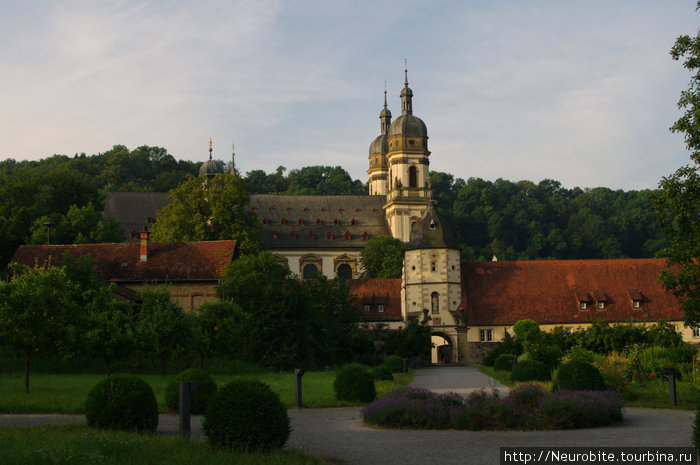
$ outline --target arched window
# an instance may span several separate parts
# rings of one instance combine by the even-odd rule
[[[313,264],[308,264],[304,266],[303,271],[303,279],[310,279],[314,277],[318,274],[318,268]]]
[[[417,187],[417,170],[415,166],[410,166],[409,169],[409,187],[413,188]]]
[[[343,279],[352,279],[352,268],[347,264],[342,264],[338,266],[337,272],[337,276]]]

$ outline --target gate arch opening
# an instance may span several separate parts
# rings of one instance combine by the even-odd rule
[[[453,363],[453,346],[451,338],[447,334],[441,333],[432,333],[431,336],[432,347],[431,352],[431,363],[436,364],[448,364]]]

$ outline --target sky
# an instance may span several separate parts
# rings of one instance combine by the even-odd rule
[[[372,0],[177,0],[145,1],[91,0],[0,0],[0,159],[35,160],[57,155],[99,154],[120,143],[132,150],[142,145],[165,147],[176,159],[205,161],[211,136],[214,158],[229,161],[234,139],[237,168],[243,173],[257,169],[271,172],[281,165],[288,170],[314,165],[343,166],[354,179],[367,180],[369,144],[379,133],[385,86],[394,118],[399,116],[405,64],[413,97],[413,111],[428,127],[431,170],[447,172],[464,179],[558,180],[566,187],[605,187],[628,190],[656,188],[660,179],[690,161],[682,136],[667,130],[680,115],[676,104],[691,75],[668,54],[679,34],[697,35],[699,14],[695,0],[576,0],[434,0],[430,1]]]

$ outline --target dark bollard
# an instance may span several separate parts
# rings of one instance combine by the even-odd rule
[[[296,403],[298,409],[302,409],[303,405],[302,404],[302,377],[305,372],[305,369],[295,369],[295,377],[296,381],[295,385]]]
[[[192,393],[199,387],[200,383],[199,381],[186,381],[184,382],[180,382],[179,387],[179,431],[181,436],[189,438],[191,430],[190,423],[191,399]]]
[[[403,358],[403,373],[408,373],[408,358]]]
[[[664,367],[665,373],[667,375],[669,384],[669,395],[670,405],[675,408],[676,405],[676,387],[675,380],[676,372],[674,367]]]

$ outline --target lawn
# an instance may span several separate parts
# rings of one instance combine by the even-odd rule
[[[255,465],[320,465],[327,463],[320,459],[294,450],[265,453],[246,453],[214,449],[204,442],[196,440],[190,441],[176,437],[149,435],[111,431],[101,431],[78,425],[68,426],[48,426],[0,428],[0,463],[7,465],[41,465],[49,463],[79,465],[103,464],[108,465],[194,465],[201,464],[212,465],[240,463]]]
[[[83,413],[85,401],[90,389],[105,376],[90,374],[32,374],[30,381],[31,393],[25,394],[23,390],[23,374],[16,374],[12,376],[0,375],[0,413]],[[335,378],[335,370],[307,372],[302,379],[303,403],[305,407],[338,407],[358,404],[336,401],[332,383]],[[257,372],[244,376],[258,379],[270,385],[273,390],[278,393],[283,403],[290,408],[296,406],[295,393],[295,375],[291,372]],[[159,407],[159,411],[163,413],[167,411],[164,398],[165,389],[172,376],[140,375],[154,390]],[[380,381],[376,383],[379,396],[400,386],[408,384],[412,378],[412,374],[395,374],[395,382]],[[216,375],[212,376],[220,387],[235,376]]]

